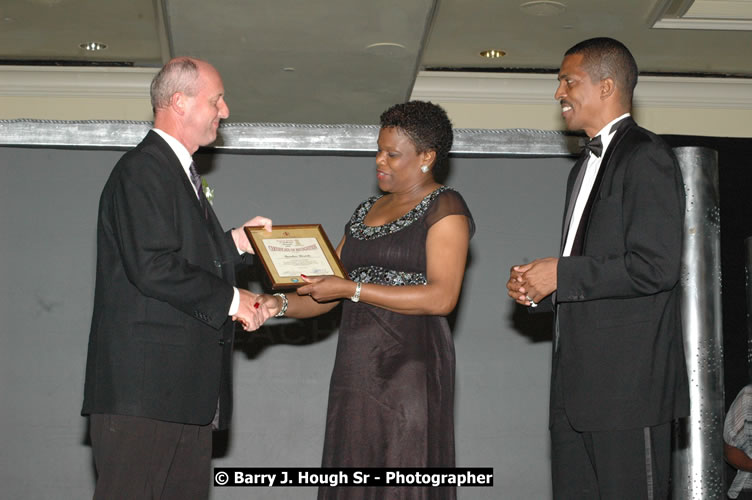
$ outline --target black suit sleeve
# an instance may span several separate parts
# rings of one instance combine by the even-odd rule
[[[609,182],[620,187],[617,192],[609,192],[596,202],[589,225],[584,256],[564,257],[559,260],[557,302],[573,302],[609,298],[626,298],[649,295],[672,289],[676,284],[680,275],[684,211],[684,194],[679,167],[668,147],[653,136],[643,134],[624,142],[612,160],[618,162],[617,174]]]
[[[190,218],[193,214],[184,206],[184,187],[175,181],[166,167],[147,154],[139,154],[132,161],[138,161],[137,168],[124,168],[114,188],[112,200],[113,232],[118,240],[118,245],[127,279],[144,295],[165,302],[217,329],[226,321],[233,294],[232,286],[211,270],[200,266],[195,262],[207,262],[205,256],[209,253],[206,229],[198,227]]]

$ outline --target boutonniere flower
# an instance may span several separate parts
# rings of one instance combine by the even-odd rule
[[[213,206],[214,194],[214,189],[210,188],[205,178],[202,178],[202,186],[206,200],[210,203],[209,204]]]

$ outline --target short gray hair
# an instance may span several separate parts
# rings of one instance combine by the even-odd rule
[[[189,58],[178,58],[170,61],[157,73],[151,83],[150,91],[152,107],[154,111],[168,106],[173,95],[178,92],[182,92],[189,96],[195,96],[198,91],[198,84],[199,70],[197,64]]]

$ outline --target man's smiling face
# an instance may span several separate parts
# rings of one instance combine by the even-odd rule
[[[576,53],[564,57],[558,76],[559,84],[554,97],[560,102],[563,117],[569,130],[583,130],[591,137],[602,128],[600,116],[602,111],[601,92],[601,85],[599,81],[593,82],[584,67],[584,58],[582,54]]]

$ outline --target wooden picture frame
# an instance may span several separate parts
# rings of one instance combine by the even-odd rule
[[[245,226],[244,230],[253,248],[257,258],[261,261],[269,278],[273,290],[290,289],[296,288],[305,284],[301,278],[301,274],[308,276],[333,275],[345,279],[349,279],[343,266],[321,224],[308,224],[306,225],[274,225],[272,231],[266,231],[263,226]]]

